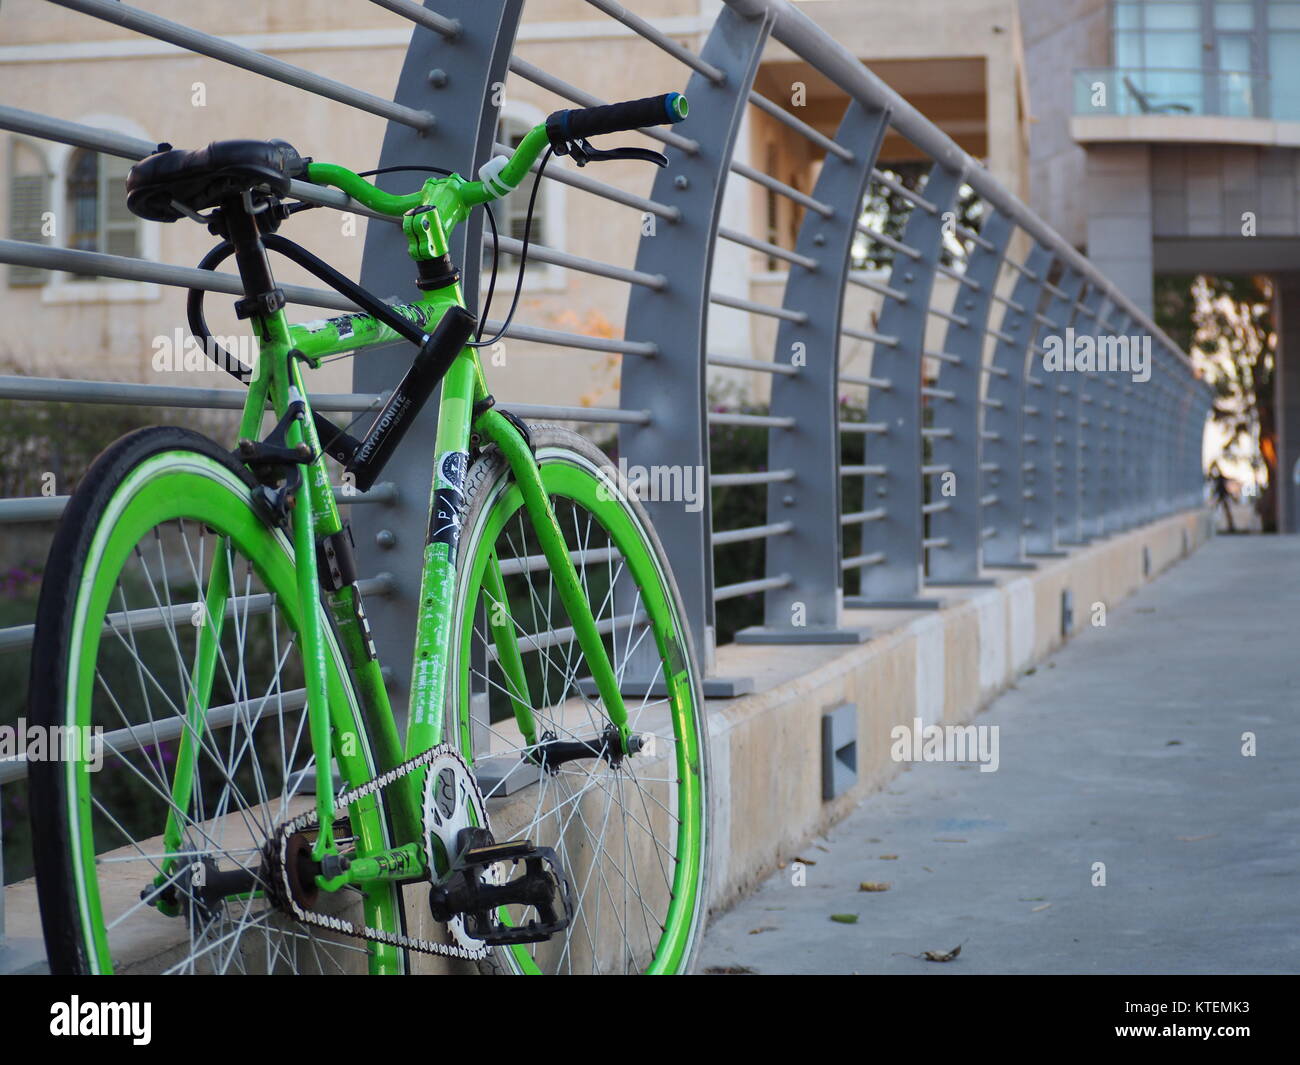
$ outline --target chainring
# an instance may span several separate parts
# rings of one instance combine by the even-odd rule
[[[464,829],[473,827],[489,829],[485,803],[474,774],[460,753],[445,744],[429,764],[425,775],[423,799],[423,829],[426,855],[434,881],[449,875],[460,855],[460,834]],[[456,944],[476,957],[485,957],[490,949],[483,941],[469,936],[464,916],[456,916],[447,922],[448,931]],[[488,883],[500,883],[501,871],[494,867],[482,874]]]

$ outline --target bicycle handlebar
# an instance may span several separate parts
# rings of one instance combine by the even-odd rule
[[[571,142],[586,137],[684,121],[689,110],[686,98],[681,93],[672,92],[658,96],[595,107],[556,111],[526,135],[504,165],[490,167],[489,181],[461,181],[457,191],[458,200],[467,208],[501,198],[521,182],[548,144],[558,152]],[[337,187],[366,207],[387,215],[400,216],[427,203],[424,189],[407,195],[396,195],[385,192],[345,167],[326,163],[309,163],[306,176],[311,183]]]
[[[571,141],[590,136],[634,130],[654,125],[679,123],[687,117],[689,109],[686,98],[681,93],[672,92],[658,96],[589,108],[560,110],[551,114],[545,123],[550,143],[558,152]]]

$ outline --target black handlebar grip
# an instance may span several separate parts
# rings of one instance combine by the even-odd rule
[[[672,92],[658,96],[590,108],[561,110],[551,114],[546,122],[548,135],[552,145],[558,150],[572,141],[586,137],[610,133],[629,131],[651,126],[682,122],[688,115],[687,99],[680,93]]]

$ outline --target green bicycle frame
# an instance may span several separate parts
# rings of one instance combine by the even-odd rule
[[[441,381],[427,540],[424,548],[406,738],[400,739],[355,584],[324,593],[351,671],[381,773],[443,741],[459,518],[453,513],[440,522],[439,507],[463,488],[471,431],[494,443],[509,464],[608,715],[629,754],[627,714],[619,686],[533,456],[520,431],[497,410],[473,411],[489,395],[476,348],[466,345]],[[300,599],[304,605],[322,598],[317,565],[318,544],[343,529],[303,381],[303,363],[315,367],[325,358],[401,339],[389,326],[364,312],[291,325],[282,310],[252,319],[260,350],[240,424],[241,438],[257,440],[268,405],[280,419],[293,415],[285,440],[290,449],[305,444],[312,456],[292,504],[291,527]],[[386,194],[343,166],[312,163],[307,180],[339,188],[370,209],[402,218],[410,256],[417,262],[447,255],[449,233],[478,205],[500,197],[522,181],[548,142],[544,124],[532,129],[490,186],[455,175],[427,180],[419,192],[403,196]],[[321,614],[304,608],[301,638],[311,742],[316,755],[316,805],[321,827],[312,856],[318,861],[338,851],[332,832],[331,714]],[[381,879],[423,876],[422,817],[423,773],[404,776],[389,791],[395,838],[390,862],[365,854],[340,876],[316,878],[325,891]],[[214,672],[228,581],[215,570],[197,654],[195,675],[173,787],[174,809],[186,809]],[[537,738],[511,619],[496,618],[492,630],[521,732],[532,744]],[[454,282],[392,309],[430,335],[451,307],[465,307],[460,285]],[[164,834],[170,850],[180,851],[181,823],[171,814]],[[486,586],[500,589],[502,577],[493,556]],[[446,855],[429,855],[438,875],[445,872]],[[214,566],[224,565],[224,552],[218,552]]]

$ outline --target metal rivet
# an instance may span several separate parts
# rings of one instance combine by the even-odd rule
[[[686,190],[689,186],[689,179],[683,175],[679,175],[674,178],[674,187],[680,190]]]
[[[388,529],[382,529],[376,534],[375,539],[376,544],[382,548],[388,549],[396,546],[397,538],[393,531]]]
[[[435,88],[442,88],[446,86],[449,80],[447,73],[443,70],[439,68],[435,68],[428,73],[428,81],[431,86]]]

